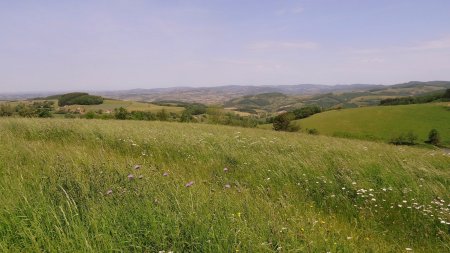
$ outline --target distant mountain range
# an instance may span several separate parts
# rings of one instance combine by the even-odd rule
[[[332,92],[355,91],[380,88],[385,87],[382,85],[358,84],[344,85],[333,85],[301,84],[299,85],[282,85],[260,86],[245,86],[233,85],[214,87],[204,87],[194,88],[188,87],[168,88],[146,89],[138,89],[118,91],[96,92],[94,93],[102,96],[127,100],[148,101],[152,102],[159,101],[171,101],[194,102],[209,104],[221,104],[230,99],[248,95],[252,95],[264,93],[280,93],[292,95],[308,95]]]
[[[115,91],[90,91],[91,94],[100,95],[106,97],[124,100],[146,101],[151,102],[171,101],[194,102],[209,104],[223,104],[233,99],[246,96],[268,93],[281,93],[289,96],[314,98],[321,99],[332,100],[344,94],[345,98],[357,99],[360,95],[369,96],[402,96],[415,95],[442,89],[450,88],[450,81],[431,81],[429,82],[411,82],[394,85],[361,84],[341,85],[328,85],[310,84],[288,85],[248,86],[233,85],[214,87],[201,87],[197,88],[191,87],[160,88],[148,89],[135,89]],[[0,100],[14,100],[27,99],[37,97],[43,97],[58,94],[55,92],[41,93],[34,93],[0,94]],[[349,101],[340,101],[345,103]],[[336,104],[334,101],[330,104]]]

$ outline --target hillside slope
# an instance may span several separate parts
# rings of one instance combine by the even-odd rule
[[[303,129],[309,129],[316,128],[322,134],[336,136],[389,141],[391,138],[410,131],[418,135],[419,141],[423,142],[427,139],[429,131],[434,128],[440,132],[444,144],[450,145],[450,108],[448,103],[430,103],[428,104],[400,105],[396,106],[381,106],[327,111],[298,121]]]
[[[416,252],[448,252],[450,243],[450,213],[448,207],[450,192],[450,157],[440,152],[368,142],[327,137],[210,125],[154,122],[48,119],[0,119],[0,203],[0,251],[51,252],[103,252],[120,251],[151,252],[165,251],[186,252],[401,252],[410,247]]]

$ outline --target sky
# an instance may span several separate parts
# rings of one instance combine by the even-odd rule
[[[297,1],[271,0],[187,0],[181,1],[163,0],[159,1],[145,0],[39,0],[0,0],[0,93],[31,91],[95,90],[113,90],[183,86],[256,85],[325,84],[348,84],[357,83],[380,84],[392,84],[410,81],[450,80],[450,0],[301,0]]]

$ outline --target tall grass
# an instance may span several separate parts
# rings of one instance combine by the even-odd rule
[[[0,250],[6,252],[130,252],[239,252],[400,252],[410,248],[417,252],[448,252],[450,243],[450,214],[449,210],[450,176],[450,157],[442,152],[320,136],[314,136],[210,125],[152,122],[44,119],[0,119],[0,168]],[[190,188],[185,185],[192,181]]]

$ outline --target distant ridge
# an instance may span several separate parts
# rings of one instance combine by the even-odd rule
[[[265,93],[282,93],[288,95],[315,95],[331,93],[358,92],[379,92],[397,94],[400,96],[410,95],[409,92],[400,92],[407,88],[416,89],[418,93],[432,90],[450,88],[450,81],[432,81],[426,82],[413,81],[394,85],[366,84],[339,84],[333,85],[311,84],[283,85],[266,85],[262,86],[240,85],[229,85],[213,87],[186,87],[152,88],[151,89],[139,88],[126,90],[108,91],[88,91],[92,94],[118,99],[153,102],[158,101],[167,101],[196,102],[210,104],[221,104],[231,99],[249,95],[255,95]],[[0,100],[14,100],[27,99],[37,97],[43,97],[60,93],[56,92],[30,92],[28,93],[18,93],[0,94]]]

